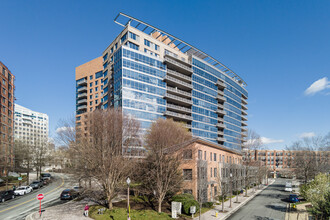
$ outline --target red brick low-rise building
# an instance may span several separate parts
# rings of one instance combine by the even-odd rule
[[[180,168],[183,173],[184,181],[182,191],[182,193],[191,193],[196,199],[200,196],[199,190],[201,190],[200,182],[202,178],[204,183],[202,187],[205,192],[203,201],[214,201],[215,197],[219,194],[220,187],[218,185],[219,179],[219,175],[222,175],[221,170],[224,166],[224,164],[242,164],[242,155],[239,151],[235,151],[202,139],[195,138],[192,140],[184,143],[180,145],[178,152],[183,153],[183,162]]]

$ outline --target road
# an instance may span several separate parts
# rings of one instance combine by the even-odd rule
[[[61,191],[69,186],[72,187],[72,183],[69,179],[73,180],[68,175],[60,174],[55,174],[53,182],[47,186],[42,187],[41,189],[35,190],[31,193],[24,196],[19,196],[12,200],[8,200],[4,203],[0,203],[0,220],[23,220],[30,213],[34,211],[39,211],[39,200],[36,199],[37,194],[42,193],[44,194],[44,198],[42,201],[42,208],[53,206],[59,204],[65,203],[67,201],[61,201],[59,198]]]
[[[285,220],[286,207],[288,203],[285,199],[288,199],[290,193],[284,191],[285,182],[289,180],[285,179],[276,179],[276,181],[271,185],[263,191],[232,215],[229,219],[232,220],[281,220]]]

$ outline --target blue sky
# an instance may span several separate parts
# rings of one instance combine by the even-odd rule
[[[249,98],[248,102],[249,126],[262,136],[265,143],[271,143],[268,148],[283,148],[302,136],[324,135],[330,131],[330,73],[330,12],[330,1],[244,1],[114,1],[82,0],[70,1],[0,0],[1,9],[0,18],[0,59],[12,72],[16,77],[16,88],[15,95],[18,103],[30,109],[48,114],[50,118],[50,136],[54,136],[59,120],[73,115],[75,108],[75,84],[74,75],[75,67],[99,56],[121,30],[121,27],[112,21],[119,12],[123,12],[164,30],[206,52],[226,65],[243,78],[248,83]]]

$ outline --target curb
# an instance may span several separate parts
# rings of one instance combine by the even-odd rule
[[[258,192],[249,197],[248,199],[243,202],[238,206],[232,210],[228,213],[226,213],[228,214],[219,220],[223,220],[227,219],[239,209],[242,207],[256,196],[271,185],[272,184],[275,182],[275,181],[270,184],[266,186]]]

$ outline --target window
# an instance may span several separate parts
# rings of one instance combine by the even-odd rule
[[[95,81],[95,85],[98,85],[98,81]]]
[[[192,180],[192,169],[183,169],[183,176],[184,180]]]
[[[90,80],[94,79],[93,78],[92,74],[90,77]]]
[[[214,177],[217,177],[217,168],[214,168]]]
[[[98,94],[99,96],[98,92],[96,95],[95,93],[95,98],[98,98]]]
[[[185,194],[192,194],[192,189],[184,189],[183,192]]]
[[[5,72],[6,72],[5,68],[3,66],[2,73],[5,77]]]
[[[151,42],[145,39],[144,40],[144,45],[148,46],[149,48],[151,43]]]
[[[121,38],[121,45],[127,38],[127,33],[125,33]]]
[[[90,99],[94,98],[93,97],[93,95],[90,95]]]
[[[221,162],[221,154],[219,154],[219,162]]]
[[[204,160],[206,160],[206,151],[204,151]]]
[[[92,101],[90,101],[90,105],[92,105]]]
[[[95,104],[98,104],[98,100],[95,100]]]
[[[139,50],[139,46],[129,41],[127,41],[125,45],[129,47],[130,48],[137,50]]]
[[[210,170],[210,177],[212,177],[212,168],[210,168],[211,172]]]
[[[155,50],[159,51],[157,50],[159,50],[159,45],[155,44]]]
[[[94,109],[91,107],[90,110],[91,111]]]
[[[93,85],[92,81],[90,84],[90,87],[94,86]]]
[[[129,38],[133,39],[134,40],[139,41],[139,36],[131,32],[129,32]]]
[[[212,153],[210,151],[210,161],[212,161]]]
[[[198,159],[202,160],[202,151],[200,150],[198,150]]]
[[[186,150],[184,150],[183,153],[183,159],[192,159],[192,150],[190,149]]]
[[[215,152],[214,155],[214,161],[217,161],[216,154]]]
[[[105,61],[107,59],[108,55],[108,53],[106,53],[103,57],[103,61]]]
[[[118,43],[116,43],[114,47],[114,50],[116,50],[118,46]]]
[[[93,89],[90,89],[90,93],[94,92],[93,91]]]
[[[98,87],[96,87],[95,89],[96,93],[98,91]]]

